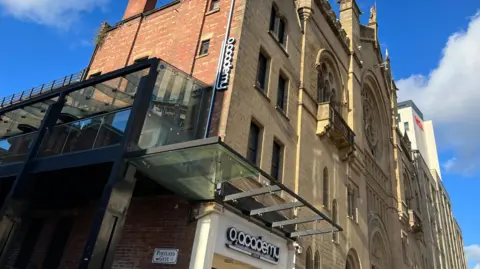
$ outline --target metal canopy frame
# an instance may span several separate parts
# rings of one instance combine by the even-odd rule
[[[301,197],[292,190],[247,160],[247,159],[223,142],[220,137],[212,137],[204,139],[191,141],[131,152],[127,153],[126,158],[136,158],[157,153],[174,152],[174,151],[218,144],[240,159],[246,165],[250,166],[268,181],[267,185],[246,191],[242,191],[228,182],[218,183],[215,200],[228,208],[231,208],[247,218],[266,225],[273,232],[291,239],[295,239],[303,236],[307,236],[344,231],[341,227],[307,201]],[[264,205],[259,208],[253,208],[246,210],[239,205],[244,201],[249,200],[251,204],[255,197],[263,195],[275,194],[279,192],[284,192],[294,199],[286,202],[272,205],[265,205],[257,202],[253,202],[257,205]],[[296,209],[297,208],[305,208],[314,213],[313,216],[295,216],[292,218],[288,218],[279,213],[279,211]],[[323,222],[331,227],[322,227],[317,229],[297,230],[299,224],[315,223],[316,222]],[[225,190],[227,186],[231,189],[239,190],[238,192],[230,193]],[[283,226],[293,226],[293,229],[287,229]],[[266,218],[267,214],[271,217]]]

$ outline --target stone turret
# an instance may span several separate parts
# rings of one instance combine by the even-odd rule
[[[340,8],[340,21],[343,27],[347,34],[350,38],[350,50],[355,51],[360,44],[360,16],[361,12],[355,0],[339,0]]]

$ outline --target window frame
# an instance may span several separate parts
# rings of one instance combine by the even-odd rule
[[[280,182],[282,182],[283,176],[283,165],[284,149],[284,145],[276,139],[274,139],[272,147],[272,156],[271,169],[271,173],[270,173],[273,178]],[[275,153],[276,148],[278,151],[276,155]],[[276,173],[273,172],[276,171]]]
[[[329,200],[330,198],[330,189],[328,168],[326,167],[325,166],[322,172],[322,204],[324,208],[328,210],[330,202]]]
[[[264,50],[260,50],[257,63],[257,72],[255,86],[259,89],[265,93],[267,92],[268,88],[270,65],[271,58],[270,57]],[[263,68],[262,67],[263,63],[264,62],[260,61],[264,59],[265,61]]]
[[[259,165],[261,146],[261,142],[262,128],[259,124],[252,120],[250,124],[248,139],[247,146],[247,153],[246,158],[251,162],[256,165]],[[253,137],[252,136],[252,130],[256,128],[256,141],[252,141]],[[256,147],[252,148],[253,144]],[[253,155],[250,153],[253,152]]]
[[[209,49],[211,40],[209,39],[203,39],[205,40],[201,40],[200,46],[199,49],[198,56],[205,56],[209,54]],[[202,51],[204,50],[204,45],[207,44],[206,51]]]
[[[289,81],[287,77],[281,72],[280,72],[278,81],[277,90],[277,96],[276,107],[285,112],[287,108]],[[282,94],[280,94],[281,85],[283,85],[282,88]],[[283,81],[283,83],[280,82]]]
[[[410,130],[409,122],[404,122],[404,130],[405,132],[409,132]]]
[[[220,9],[220,0],[211,0],[209,6],[209,11],[215,11]],[[217,6],[217,7],[214,6],[218,5]]]

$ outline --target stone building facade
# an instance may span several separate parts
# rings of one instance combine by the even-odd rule
[[[327,0],[265,1],[236,0],[229,36],[236,39],[229,90],[220,93],[215,105],[214,130],[228,145],[247,156],[252,125],[261,132],[255,162],[261,169],[271,171],[272,155],[278,145],[281,149],[281,181],[333,218],[345,230],[337,234],[313,236],[299,241],[304,250],[297,260],[297,268],[466,268],[461,248],[456,257],[440,251],[442,257],[453,257],[448,265],[440,265],[435,247],[439,235],[427,219],[443,214],[432,211],[424,197],[427,181],[420,175],[406,137],[399,132],[396,119],[397,89],[392,77],[388,52],[384,56],[380,47],[375,7],[371,8],[368,26],[360,23],[361,12],[355,0],[341,0],[339,17],[333,10]],[[128,11],[124,21],[106,30],[105,35],[94,56],[90,73],[110,71],[145,57],[159,57],[209,84],[215,83],[216,67],[227,22],[230,1],[190,0],[174,2],[168,7],[141,13]],[[200,50],[207,41],[209,45],[207,54]],[[459,246],[445,246],[445,252]],[[354,139],[349,138],[349,130],[354,133]]]
[[[368,24],[360,24],[361,11],[355,0],[340,0],[338,17],[328,0],[176,0],[156,9],[156,0],[130,0],[123,19],[115,25],[103,24],[97,37],[97,44],[84,78],[94,78],[151,58],[159,58],[175,67],[168,76],[180,78],[169,80],[168,85],[155,85],[157,93],[167,89],[170,99],[178,98],[171,89],[185,87],[182,73],[192,76],[216,90],[208,136],[219,136],[222,142],[248,160],[249,164],[261,169],[315,207],[344,230],[322,234],[314,232],[293,242],[273,236],[269,240],[288,249],[288,258],[282,257],[282,266],[291,268],[289,262],[294,262],[297,269],[341,269],[466,268],[459,226],[450,218],[440,217],[451,213],[445,189],[433,184],[430,176],[424,177],[417,157],[410,148],[408,138],[399,132],[397,120],[397,89],[392,76],[389,54],[383,55],[380,47],[376,9],[372,7]],[[87,232],[78,239],[72,235],[64,244],[68,247],[61,260],[62,268],[76,268],[80,258],[80,268],[105,268],[103,264],[112,264],[113,268],[173,268],[167,265],[151,265],[152,245],[162,242],[179,245],[181,261],[174,268],[249,268],[228,259],[204,256],[212,240],[221,242],[214,227],[224,227],[219,219],[226,218],[228,223],[240,223],[248,233],[261,233],[248,222],[207,203],[199,206],[210,210],[208,216],[184,199],[163,190],[160,198],[129,196],[123,211],[112,207],[121,228],[111,228],[120,236],[110,242],[94,241],[105,256],[99,266],[85,261],[77,245],[83,246]],[[297,225],[309,231],[327,229],[321,221]],[[292,216],[307,217],[305,207],[293,209]],[[429,185],[434,186],[435,196],[430,202],[425,199]],[[86,210],[72,213],[77,217],[90,214]],[[152,215],[159,204],[162,217]],[[156,229],[162,230],[162,235],[172,235],[171,240],[156,233]],[[271,200],[278,201],[284,197],[283,193]],[[0,228],[0,240],[6,232]],[[91,255],[91,249],[85,247],[85,253]],[[223,58],[223,66],[219,66],[219,58]],[[212,249],[225,246],[217,243]],[[33,249],[45,245],[40,242]],[[148,193],[150,185],[143,189]]]

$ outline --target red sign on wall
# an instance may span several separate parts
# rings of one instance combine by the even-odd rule
[[[420,128],[423,132],[423,125],[421,120],[416,116],[415,115],[415,120],[417,124]]]

